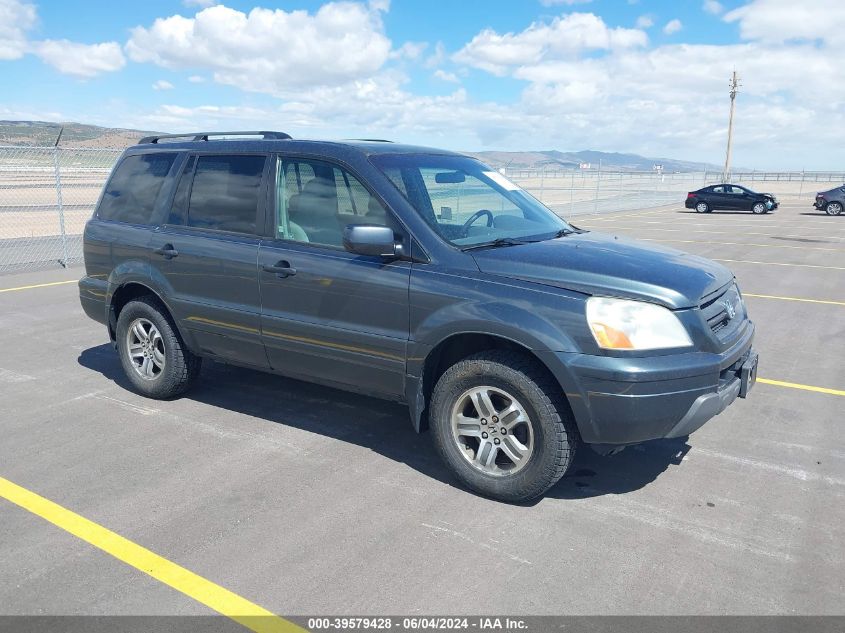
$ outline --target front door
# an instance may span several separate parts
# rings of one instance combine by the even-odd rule
[[[271,367],[281,373],[386,397],[401,397],[404,393],[405,357],[409,331],[409,285],[410,263],[352,254],[342,249],[342,228],[349,223],[373,224],[395,226],[389,212],[351,173],[330,163],[312,160],[278,159],[275,170],[273,238],[262,240],[258,257],[262,305],[261,330]]]
[[[223,360],[263,368],[268,364],[260,334],[260,300],[257,261],[260,241],[258,227],[263,227],[262,186],[267,159],[266,155],[240,154],[236,155],[198,155],[190,158],[178,184],[168,222],[153,232],[151,243],[151,272],[154,278],[158,277],[175,317],[189,332],[203,354]]]

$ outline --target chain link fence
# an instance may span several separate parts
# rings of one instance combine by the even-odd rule
[[[544,170],[506,169],[505,175],[535,196],[561,216],[567,218],[580,215],[644,209],[665,205],[683,205],[687,193],[709,185],[723,182],[721,171],[672,173],[588,170]],[[733,174],[729,181],[759,192],[772,193],[782,202],[811,201],[816,193],[845,183],[845,172],[743,172]]]
[[[92,213],[100,192],[121,150],[113,149],[0,146],[0,273],[77,264],[82,260],[82,234],[85,223]],[[626,172],[603,170],[569,170],[505,169],[505,175],[531,193],[563,217],[652,208],[661,205],[682,205],[687,192],[722,180],[719,172],[680,173]],[[845,182],[845,172],[749,172],[734,174],[731,181],[759,191],[773,193],[782,200],[811,200],[817,190],[830,189]]]
[[[0,147],[0,273],[79,263],[82,257],[81,239],[85,223],[92,214],[101,189],[122,150],[109,149],[34,147]]]

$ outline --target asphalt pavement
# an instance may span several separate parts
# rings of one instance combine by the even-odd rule
[[[437,458],[428,435],[415,435],[404,407],[304,383],[209,362],[197,387],[183,398],[165,402],[148,400],[130,391],[104,328],[83,315],[74,283],[82,268],[0,276],[0,303],[0,476],[48,499],[279,615],[358,614],[845,614],[845,217],[826,217],[801,202],[764,216],[730,213],[695,214],[677,207],[577,218],[583,228],[642,238],[717,259],[735,271],[757,329],[761,381],[750,393],[685,441],[652,442],[606,458],[582,449],[571,472],[542,499],[527,505],[509,505],[481,498],[461,489]],[[43,518],[0,497],[0,614],[208,614],[210,608],[57,527]]]

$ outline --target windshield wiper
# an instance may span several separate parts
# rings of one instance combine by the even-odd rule
[[[506,246],[512,246],[528,244],[530,241],[521,240],[509,237],[502,237],[488,242],[484,242],[467,246],[460,249],[464,252],[483,248],[494,248]]]

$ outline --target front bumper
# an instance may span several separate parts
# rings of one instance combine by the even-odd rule
[[[745,397],[747,390],[754,383],[757,354],[752,348],[754,326],[749,320],[736,342],[722,354],[695,352],[647,357],[627,358],[551,352],[544,360],[559,380],[569,401],[583,441],[587,443],[620,446],[639,443],[654,439],[689,435],[729,406],[738,397]]]
[[[827,202],[826,200],[821,198],[817,198],[812,206],[818,210],[824,210],[825,207]]]

